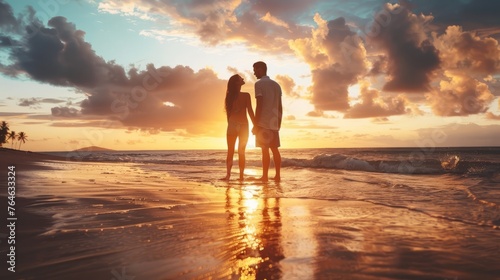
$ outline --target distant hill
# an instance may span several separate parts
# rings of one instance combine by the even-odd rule
[[[82,152],[80,151],[86,152],[103,151],[113,151],[115,150],[100,147],[96,146],[88,146],[90,147],[86,147],[74,150],[76,153],[77,151]]]

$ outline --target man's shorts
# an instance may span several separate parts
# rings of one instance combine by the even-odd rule
[[[279,131],[275,130],[272,130],[259,127],[257,132],[256,135],[256,145],[257,147],[268,148],[280,147],[280,144]]]

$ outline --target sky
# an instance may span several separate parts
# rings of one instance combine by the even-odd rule
[[[35,151],[69,151],[89,146],[97,146],[119,150],[226,149],[226,120],[223,105],[228,78],[239,73],[247,82],[241,90],[254,95],[253,62],[264,61],[268,64],[268,75],[282,85],[284,117],[280,133],[282,148],[345,147],[418,147],[425,149],[441,146],[498,146],[500,135],[500,2],[487,0],[395,1],[361,0],[348,1],[256,0],[155,0],[126,1],[110,0],[69,0],[11,1],[0,0],[0,121],[6,121],[12,131],[27,133],[28,139],[20,148]],[[255,148],[251,138],[247,147]]]

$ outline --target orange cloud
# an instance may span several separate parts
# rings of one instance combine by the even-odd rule
[[[130,73],[129,87],[121,87],[119,91],[112,87],[94,91],[88,93],[88,99],[84,100],[81,105],[83,114],[95,114],[108,116],[119,120],[127,127],[149,130],[175,131],[177,129],[184,129],[189,133],[201,134],[210,132],[213,127],[224,122],[223,111],[223,103],[225,88],[225,81],[220,80],[212,70],[206,69],[195,72],[188,67],[178,66],[174,68],[166,67],[155,68],[153,65],[149,65],[147,71]]]
[[[446,29],[446,33],[440,36],[435,35],[434,45],[439,49],[441,59],[443,62],[443,67],[448,70],[464,71],[470,74],[478,74],[482,76],[499,73],[500,69],[500,48],[497,40],[489,37],[483,38],[476,35],[475,32],[464,32],[460,26],[450,26]]]
[[[286,96],[294,98],[299,98],[300,96],[295,90],[296,85],[293,79],[287,75],[277,75],[276,77],[276,81],[281,85],[283,92]]]
[[[480,82],[464,73],[454,73],[447,71],[444,74],[446,79],[441,80],[438,89],[427,95],[428,100],[430,103],[434,113],[439,116],[466,116],[472,114],[485,113],[488,108],[488,106],[494,98],[487,84]]]
[[[381,98],[378,90],[369,88],[367,82],[361,84],[361,102],[354,105],[345,113],[344,118],[360,118],[377,117],[379,120],[389,116],[405,114],[410,110],[406,108],[407,100],[402,94],[395,97],[391,97]]]
[[[349,109],[348,87],[356,83],[359,77],[365,74],[369,62],[366,59],[366,52],[363,42],[350,29],[346,24],[345,19],[340,18],[327,22],[318,14],[313,18],[319,27],[311,31],[311,37],[293,40],[289,44],[291,49],[308,63],[311,69],[313,83],[311,87],[312,95],[312,102],[317,110],[323,111],[328,110],[344,111]]]
[[[63,17],[54,17],[49,22],[49,27],[40,27],[35,34],[20,34],[25,36],[22,47],[17,47],[10,57],[13,63],[5,67],[11,69],[14,76],[26,75],[36,81],[53,85],[71,87],[85,94],[85,99],[79,103],[80,108],[59,106],[51,109],[53,117],[78,120],[99,119],[119,121],[125,127],[150,131],[174,131],[182,129],[190,133],[203,134],[212,133],[214,129],[219,129],[221,123],[225,122],[222,105],[225,93],[225,81],[220,80],[212,70],[205,69],[195,72],[189,67],[178,66],[173,68],[164,66],[159,68],[149,63],[146,70],[140,71],[133,67],[126,72],[124,68],[112,62],[108,62],[96,54],[92,47],[84,38],[85,33]],[[54,99],[36,100],[25,100],[20,104],[28,106],[37,102],[60,102]],[[32,26],[27,26],[28,31]]]
[[[273,16],[268,12],[262,17],[261,16],[261,20],[274,24],[274,25],[283,27],[287,29],[289,29],[289,25],[285,22],[284,21],[277,18]]]
[[[161,1],[106,0],[98,4],[101,12],[140,17],[148,17],[153,19],[161,17],[169,19],[169,25],[163,30],[145,30],[141,34],[162,40],[162,36],[178,36],[182,34],[193,34],[202,42],[211,46],[232,41],[243,41],[251,48],[269,52],[290,53],[288,46],[288,40],[297,38],[306,33],[307,29],[287,17],[287,10],[296,13],[311,4],[303,1],[262,1],[258,2],[233,0],[181,1],[183,0]]]

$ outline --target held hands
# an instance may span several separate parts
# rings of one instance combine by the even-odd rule
[[[253,126],[252,130],[251,131],[253,135],[256,135],[258,132],[259,128],[257,126]]]

